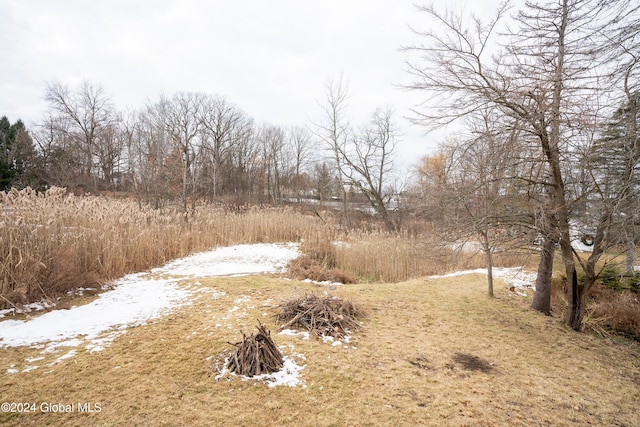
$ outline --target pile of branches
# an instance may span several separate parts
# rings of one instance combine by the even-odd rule
[[[292,327],[305,329],[319,337],[330,336],[337,338],[343,338],[351,331],[356,330],[361,326],[357,319],[363,314],[354,307],[353,303],[331,296],[319,297],[313,294],[308,294],[301,297],[282,302],[278,307],[282,310],[277,316],[277,322],[285,322],[279,330],[283,330]]]
[[[262,324],[257,325],[258,333],[247,336],[243,333],[243,341],[236,343],[229,343],[237,348],[230,357],[226,366],[230,371],[243,376],[252,377],[255,375],[267,374],[275,372],[282,368],[284,361],[282,355],[271,338],[270,333]]]

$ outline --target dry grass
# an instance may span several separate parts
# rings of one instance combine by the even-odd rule
[[[10,425],[103,425],[308,425],[312,426],[423,425],[531,426],[640,425],[637,403],[640,398],[640,364],[638,348],[611,345],[608,341],[569,331],[556,320],[528,310],[528,302],[498,286],[495,300],[485,298],[485,277],[477,275],[436,279],[424,279],[395,284],[359,284],[340,287],[332,294],[352,301],[367,313],[363,328],[349,345],[333,346],[316,339],[305,340],[300,336],[273,335],[285,356],[298,356],[305,388],[274,387],[237,378],[215,382],[217,358],[231,343],[241,338],[240,330],[250,330],[259,318],[269,329],[277,329],[272,308],[282,299],[319,289],[313,285],[274,278],[247,277],[200,280],[205,286],[227,293],[223,295],[201,292],[194,303],[148,325],[131,329],[104,351],[90,354],[80,348],[77,355],[53,366],[13,375],[3,374],[11,364],[21,370],[27,357],[44,356],[43,365],[61,354],[40,354],[41,350],[26,348],[9,349],[0,351],[0,401],[47,402],[101,402],[102,412],[94,414],[0,414],[0,421]]]
[[[335,265],[340,269],[354,273],[363,281],[380,282],[399,282],[429,275],[438,275],[454,271],[486,267],[486,261],[483,253],[462,253],[443,245],[440,240],[434,240],[426,236],[413,236],[408,234],[396,236],[378,232],[353,232],[344,237],[343,241],[335,249]],[[515,251],[508,253],[494,255],[495,266],[521,266],[530,257],[529,253],[519,253]]]
[[[0,307],[29,302],[48,297],[52,299],[78,287],[92,287],[132,272],[143,271],[163,264],[170,260],[221,245],[245,243],[295,241],[318,234],[332,235],[332,227],[314,216],[302,214],[290,209],[247,208],[236,211],[229,211],[211,206],[201,206],[185,221],[184,214],[170,210],[155,210],[147,207],[139,208],[134,200],[109,198],[96,196],[78,197],[59,188],[53,188],[43,194],[28,190],[0,193]]]
[[[200,206],[185,219],[184,213],[172,210],[157,210],[146,207],[140,208],[134,200],[96,196],[77,197],[59,188],[53,188],[45,193],[37,193],[31,190],[0,192],[0,309],[44,299],[60,304],[58,298],[79,287],[94,287],[132,272],[144,271],[185,255],[223,245],[264,242],[303,241],[302,249],[313,262],[300,265],[298,277],[306,276],[318,280],[349,282],[355,281],[396,282],[432,274],[439,274],[457,269],[484,266],[482,256],[463,256],[434,242],[410,234],[397,236],[379,232],[339,232],[330,212],[305,213],[288,208],[246,208],[231,210],[213,206]]]
[[[627,290],[621,291],[616,291],[608,289],[603,286],[599,286],[591,292],[591,300],[587,310],[586,327],[590,328],[604,336],[612,331],[640,341],[640,295]]]

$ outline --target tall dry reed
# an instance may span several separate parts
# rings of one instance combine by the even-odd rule
[[[378,282],[398,282],[430,275],[437,275],[459,270],[473,269],[486,267],[486,258],[482,252],[466,253],[456,250],[444,242],[429,237],[406,233],[392,234],[381,232],[351,232],[342,241],[337,243],[335,250],[335,267],[355,274],[363,280]],[[521,266],[529,254],[512,252],[494,255],[494,266]]]
[[[377,282],[397,282],[417,277],[440,273],[446,267],[442,261],[448,259],[446,254],[436,250],[436,246],[425,239],[398,235],[392,235],[382,232],[361,232],[359,233],[351,233],[336,246],[336,266],[341,269],[352,272],[363,280]]]
[[[312,215],[303,214],[287,208],[248,208],[231,211],[211,206],[201,206],[187,219],[181,212],[140,207],[133,200],[91,196],[75,196],[60,188],[53,188],[44,193],[38,193],[30,189],[19,191],[0,192],[0,308],[60,295],[79,287],[96,285],[132,272],[143,271],[163,264],[172,259],[219,246],[244,243],[298,241],[310,236],[333,233],[331,225]]]
[[[289,208],[244,208],[232,210],[208,205],[200,206],[186,218],[182,212],[139,207],[134,200],[109,198],[101,196],[75,196],[60,188],[53,188],[42,194],[31,190],[0,192],[0,308],[58,296],[80,287],[93,287],[132,272],[144,271],[188,254],[226,245],[245,243],[301,241],[303,251],[325,267],[356,275],[360,281],[394,282],[461,269],[483,267],[484,259],[477,255],[462,255],[439,242],[410,233],[396,235],[382,232],[339,230],[330,211],[307,213]]]

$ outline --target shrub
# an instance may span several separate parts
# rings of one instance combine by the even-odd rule
[[[620,291],[620,290],[627,289],[637,293],[640,289],[640,272],[622,272],[619,266],[612,264],[607,264],[604,268],[599,277],[599,282],[609,289]]]
[[[587,308],[587,314],[592,318],[600,319],[600,323],[610,331],[616,333],[621,334],[636,340],[640,340],[640,300],[637,294],[627,290],[616,291],[602,287],[594,294],[594,298]]]
[[[606,287],[613,290],[621,290],[623,287],[622,274],[619,270],[617,266],[613,264],[606,264],[603,269],[599,276],[599,281]]]
[[[626,273],[623,277],[623,286],[633,292],[637,294],[640,290],[640,272],[636,271],[632,273]]]
[[[330,282],[347,284],[356,282],[356,278],[349,273],[336,269],[328,269],[326,268],[309,255],[303,255],[293,260],[288,264],[287,269],[288,276],[297,280],[303,280],[307,279],[319,282]]]

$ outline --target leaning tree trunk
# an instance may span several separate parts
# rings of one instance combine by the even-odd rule
[[[566,211],[562,211],[560,220],[562,235],[560,241],[562,256],[565,267],[565,271],[567,282],[567,295],[568,305],[565,312],[564,323],[576,331],[581,330],[583,315],[583,298],[585,291],[584,284],[578,283],[575,261],[573,257],[573,250],[571,245],[568,219],[566,216]]]

